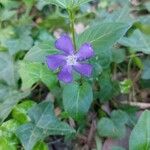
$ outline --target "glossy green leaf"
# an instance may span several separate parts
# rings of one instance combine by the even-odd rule
[[[93,100],[93,94],[91,85],[90,85],[87,83],[82,83],[82,85],[80,85],[76,83],[72,83],[65,86],[63,90],[63,103],[65,111],[65,112],[69,114],[69,116],[70,116],[76,120],[80,120],[81,118],[85,116],[89,109]]]
[[[131,134],[129,142],[129,150],[149,150],[150,148],[150,111],[146,110],[147,111],[144,111],[140,117],[138,122],[134,128]]]
[[[72,128],[67,124],[58,120],[54,114],[53,106],[51,102],[46,101],[37,105],[30,109],[29,114],[30,119],[31,117],[31,122],[23,125],[20,127],[18,129],[16,133],[21,142],[26,150],[32,150],[32,149],[37,142],[44,139],[46,137],[50,135],[66,135],[71,134],[75,132],[73,128]]]
[[[3,123],[0,127],[0,149],[2,149],[2,150],[6,148],[6,149],[9,148],[11,149],[12,147],[12,149],[17,150],[18,139],[17,138],[15,135],[15,132],[17,128],[20,124],[15,120],[13,119],[11,119]]]
[[[128,37],[124,37],[121,39],[119,41],[120,44],[131,48],[131,50],[133,50],[135,52],[139,52],[139,51],[144,53],[146,54],[150,54],[150,36],[143,33],[139,30],[135,30],[132,35]]]
[[[34,101],[28,100],[26,100],[21,103],[15,106],[12,111],[12,117],[16,120],[21,123],[25,123],[30,121],[30,119],[27,114],[27,111],[36,104]]]
[[[27,92],[20,92],[16,90],[6,86],[2,85],[0,85],[0,92],[1,90],[0,95],[1,93],[0,98],[0,123],[2,123],[8,116],[14,107],[18,102],[24,98],[29,95],[29,92],[25,91]]]
[[[17,150],[17,146],[12,144],[13,143],[9,143],[11,142],[6,138],[4,137],[0,137],[0,150],[11,150],[9,149],[13,150]]]
[[[42,82],[50,89],[55,86],[55,85],[57,81],[56,76],[45,66],[40,63],[35,63],[37,62],[32,63],[32,62],[23,61],[21,62],[20,63],[19,67],[19,71],[22,81],[22,88],[23,90],[31,88],[33,84],[34,84],[40,81]]]

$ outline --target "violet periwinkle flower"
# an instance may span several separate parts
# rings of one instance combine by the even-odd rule
[[[94,55],[94,52],[92,46],[88,43],[83,44],[80,48],[78,52],[75,52],[74,47],[72,41],[68,35],[64,34],[60,37],[60,38],[56,40],[55,45],[56,48],[61,51],[61,54],[55,54],[47,56],[46,62],[47,62],[48,67],[53,70],[60,68],[60,71],[58,75],[58,79],[66,83],[69,83],[73,81],[73,69],[82,75],[83,75],[87,77],[90,77],[92,72],[92,67],[91,65],[86,63],[86,60],[90,58]]]

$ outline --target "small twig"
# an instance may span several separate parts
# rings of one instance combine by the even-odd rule
[[[139,107],[141,109],[150,109],[150,103],[146,103],[134,102],[123,101],[119,103],[124,104],[126,104],[132,106]]]
[[[87,139],[87,143],[88,147],[87,145],[87,150],[91,149],[91,146],[92,140],[94,137],[96,129],[96,120],[93,120],[91,124],[91,126]]]

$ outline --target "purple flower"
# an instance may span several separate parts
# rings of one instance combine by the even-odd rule
[[[77,53],[75,53],[74,48],[72,41],[68,35],[64,34],[55,42],[55,47],[63,53],[59,54],[56,54],[47,56],[47,64],[50,69],[55,70],[59,68],[61,68],[59,73],[58,75],[58,79],[66,83],[72,82],[73,78],[73,73],[72,75],[73,69],[82,75],[89,77],[91,76],[92,71],[92,67],[91,65],[86,63],[85,61],[94,55],[94,52],[91,45],[88,43],[86,43],[82,45]]]

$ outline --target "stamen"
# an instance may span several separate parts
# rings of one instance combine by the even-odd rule
[[[66,62],[67,60],[67,65],[75,65],[77,62],[77,57],[74,55],[71,55],[67,56]]]

